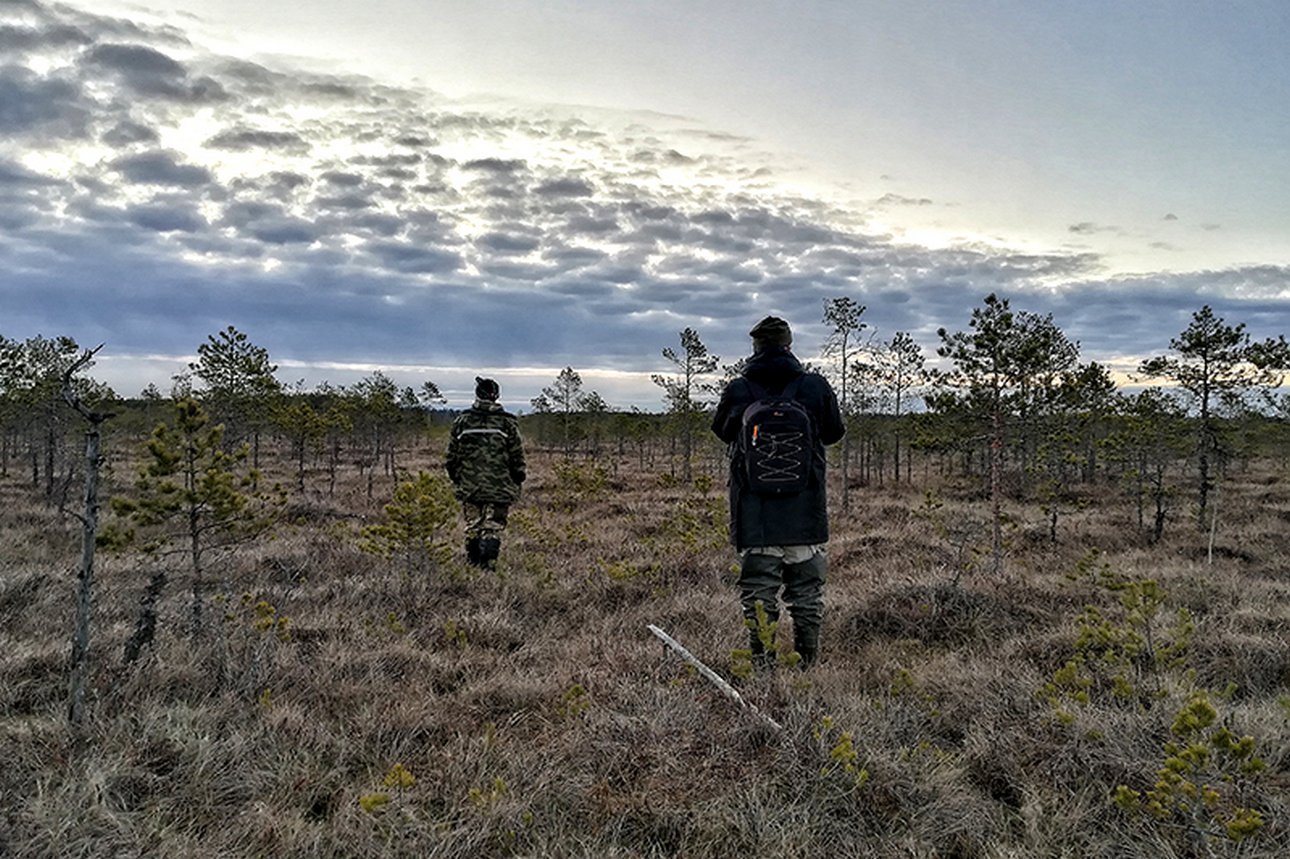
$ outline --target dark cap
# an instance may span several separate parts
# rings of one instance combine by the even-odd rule
[[[783,319],[773,316],[767,316],[758,323],[749,333],[754,342],[755,350],[759,351],[772,346],[789,346],[792,342],[792,334],[788,323]]]
[[[480,377],[475,378],[476,383],[475,394],[476,398],[483,400],[494,401],[498,399],[500,392],[500,388],[497,382],[491,379]]]

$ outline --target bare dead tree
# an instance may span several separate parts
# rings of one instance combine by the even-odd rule
[[[114,415],[91,410],[82,402],[73,385],[73,375],[92,360],[94,355],[103,347],[85,351],[63,374],[62,393],[65,400],[87,423],[85,457],[85,488],[83,513],[71,513],[82,523],[82,550],[77,582],[76,611],[69,667],[70,671],[68,717],[72,728],[77,729],[83,724],[85,691],[88,668],[91,611],[93,598],[95,549],[100,505],[98,497],[100,467],[102,463],[101,444],[101,425]]]

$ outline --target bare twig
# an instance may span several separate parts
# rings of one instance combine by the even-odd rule
[[[90,362],[98,351],[103,349],[103,343],[93,349],[87,350],[72,364],[64,372],[62,382],[62,395],[68,405],[76,411],[92,425],[96,426],[116,415],[109,413],[98,413],[90,411],[83,403],[76,393],[72,384],[72,378],[76,372]]]
[[[669,648],[675,652],[707,679],[721,692],[764,721],[775,730],[782,730],[782,726],[745,699],[732,687],[714,671],[692,654],[687,649],[657,626],[650,624],[647,628]]]

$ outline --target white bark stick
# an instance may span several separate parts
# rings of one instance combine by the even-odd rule
[[[739,693],[714,671],[691,653],[682,645],[657,626],[651,624],[646,628],[697,670],[724,694],[777,730],[783,730],[781,725],[742,697]]]

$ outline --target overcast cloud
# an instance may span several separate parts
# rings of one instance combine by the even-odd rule
[[[461,403],[476,369],[503,375],[512,402],[524,402],[568,364],[615,403],[658,401],[647,374],[666,369],[660,353],[688,325],[728,361],[747,352],[747,330],[766,313],[792,321],[800,353],[810,356],[823,341],[822,302],[844,294],[869,307],[864,319],[880,339],[909,330],[931,352],[937,327],[964,328],[972,308],[990,291],[1010,297],[1015,307],[1053,315],[1089,358],[1130,366],[1141,356],[1162,351],[1203,302],[1262,337],[1283,332],[1290,313],[1289,269],[1276,264],[1106,279],[1098,255],[1076,249],[1010,250],[1005,243],[935,249],[893,240],[871,217],[887,209],[944,205],[925,196],[887,195],[844,209],[777,183],[776,164],[751,142],[678,118],[509,103],[467,104],[361,77],[320,75],[211,55],[186,42],[182,34],[29,0],[0,0],[0,334],[12,338],[69,334],[85,345],[106,342],[101,374],[128,395],[182,366],[156,356],[189,356],[207,335],[232,323],[283,363],[282,377],[343,382],[381,366],[406,385],[431,377]],[[1121,229],[1089,221],[1070,225],[1076,235]]]

